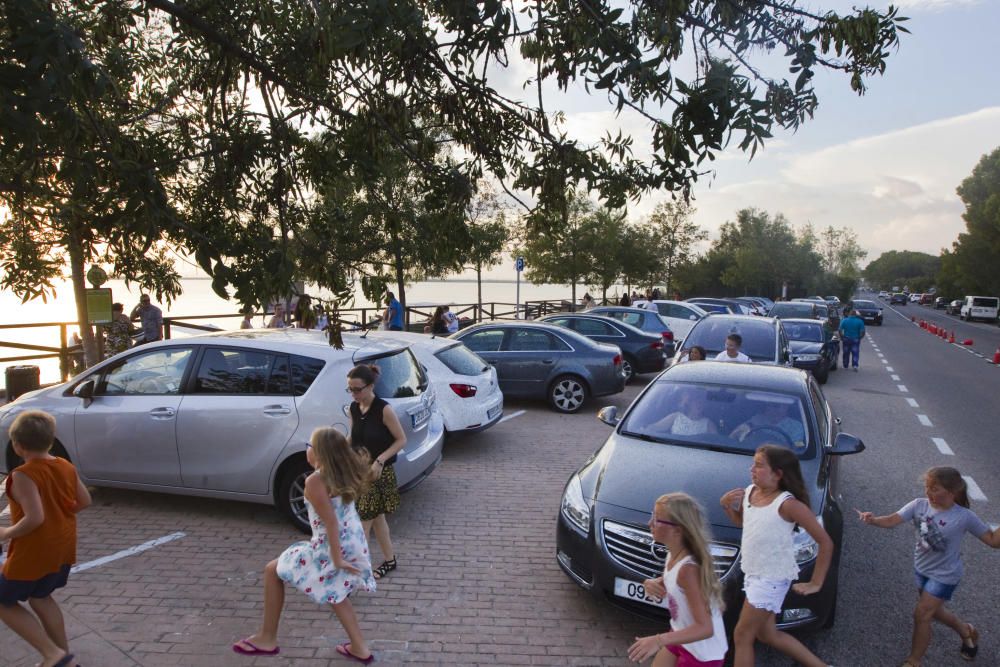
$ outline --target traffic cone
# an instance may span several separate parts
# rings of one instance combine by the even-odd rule
[[[948,341],[949,343],[953,344],[955,343],[955,339],[954,330],[952,330],[949,337]]]
[[[999,345],[993,356],[992,363],[996,365],[1000,365],[1000,347]]]
[[[915,316],[912,316],[911,314],[911,323],[914,323],[916,321]]]
[[[972,346],[974,343],[973,339],[964,339],[962,343],[963,345],[968,346]]]

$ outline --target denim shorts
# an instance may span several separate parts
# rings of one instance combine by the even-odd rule
[[[916,586],[921,591],[926,592],[936,598],[946,601],[950,601],[954,592],[957,588],[958,584],[945,584],[925,576],[915,570],[914,574]]]
[[[792,580],[767,578],[755,575],[745,575],[743,588],[748,603],[755,608],[770,611],[776,614],[781,613],[784,599],[792,583]]]

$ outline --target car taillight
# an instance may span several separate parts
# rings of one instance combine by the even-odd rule
[[[672,331],[665,331],[661,333],[661,337],[666,341],[673,341],[674,339],[674,335]]]
[[[620,366],[622,363],[622,357],[620,354],[616,354],[613,359],[613,364],[616,366]]]
[[[662,350],[664,347],[664,343],[661,341],[656,341],[651,344],[651,348],[653,349]]]
[[[477,386],[471,385],[454,383],[449,385],[454,392],[459,396],[463,398],[467,398],[474,397],[477,392]]]

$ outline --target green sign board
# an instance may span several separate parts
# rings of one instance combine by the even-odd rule
[[[109,288],[98,288],[94,289],[85,289],[86,294],[88,313],[88,320],[90,324],[109,324],[112,320],[112,290]]]

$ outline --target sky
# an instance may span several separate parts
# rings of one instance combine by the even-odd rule
[[[752,207],[783,214],[794,225],[848,227],[855,232],[870,261],[889,250],[913,250],[937,255],[964,231],[963,206],[954,189],[969,175],[982,156],[1000,146],[1000,71],[995,62],[995,30],[1000,24],[1000,0],[903,0],[897,4],[911,34],[902,36],[899,49],[890,55],[885,75],[867,80],[868,92],[860,97],[850,89],[848,76],[838,72],[818,72],[814,80],[820,103],[814,117],[793,133],[780,131],[752,161],[734,145],[716,159],[713,174],[701,178],[695,188],[695,221],[715,238],[722,223],[734,219],[737,210]],[[592,142],[609,130],[630,129],[639,137],[645,130],[643,121],[626,115],[616,118],[602,99],[574,93],[561,100],[569,135]],[[803,7],[848,12],[854,4],[884,9],[889,3],[833,0],[806,0]],[[669,196],[653,193],[629,209],[630,219],[640,219]],[[511,94],[531,71],[515,69],[507,74]]]

